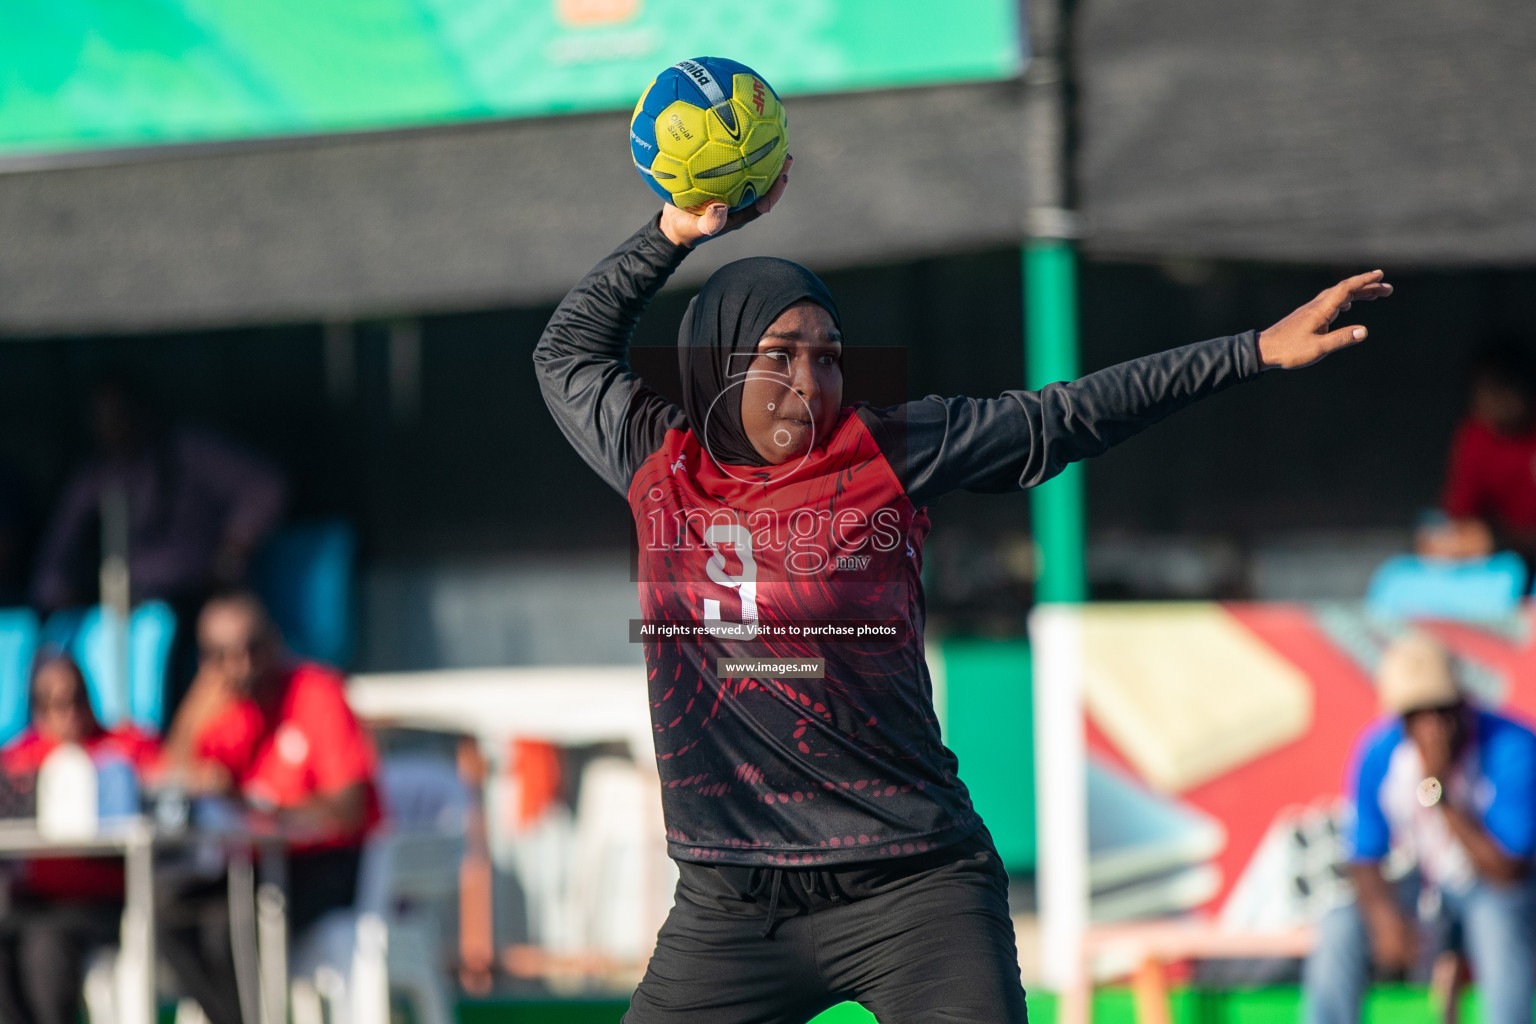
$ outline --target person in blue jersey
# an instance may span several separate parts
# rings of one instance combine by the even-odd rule
[[[816,274],[787,260],[758,256],[721,267],[691,302],[680,329],[681,406],[654,391],[628,366],[628,344],[645,306],[698,243],[767,213],[786,190],[790,162],[769,195],[736,214],[717,204],[696,216],[667,205],[580,281],[557,308],[533,354],[544,400],[569,443],[629,505],[638,541],[638,590],[643,619],[658,629],[643,642],[669,852],[681,872],[676,899],[625,1021],[800,1024],[838,1001],[857,1001],[883,1021],[1022,1022],[1027,1018],[1002,865],[939,731],[923,644],[922,555],[932,501],[957,490],[1004,492],[1032,487],[1203,397],[1258,377],[1265,368],[1303,366],[1365,337],[1364,327],[1333,325],[1350,303],[1390,294],[1379,270],[1342,281],[1266,331],[1248,331],[1142,357],[1070,382],[983,399],[936,396],[883,408],[843,401],[841,317],[836,302]],[[740,667],[741,661],[821,665],[810,677]],[[826,634],[874,626],[879,632]]]
[[[1357,900],[1330,913],[1321,924],[1318,942],[1304,972],[1307,1024],[1351,1024],[1359,1018],[1362,999],[1374,972],[1425,979],[1436,956],[1447,948],[1462,948],[1471,962],[1488,1024],[1531,1024],[1536,970],[1536,886],[1530,873],[1536,849],[1536,733],[1512,718],[1472,706],[1459,689],[1447,651],[1434,640],[1416,632],[1399,639],[1385,652],[1378,673],[1379,698],[1390,717],[1372,726],[1359,741],[1348,779],[1353,812],[1348,870]]]

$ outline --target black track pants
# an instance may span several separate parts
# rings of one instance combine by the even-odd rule
[[[930,854],[828,870],[718,868],[681,861],[674,906],[658,937],[657,946],[624,1020],[625,1024],[802,1024],[842,1000],[859,1002],[883,1024],[1027,1024],[1013,929],[1007,909],[1007,879],[988,834],[983,829],[961,843]],[[774,901],[775,874],[780,892]]]
[[[11,907],[0,927],[0,1024],[75,1024],[80,1018],[84,969],[89,954],[97,947],[118,941],[122,908],[121,902],[52,902],[23,896]]]

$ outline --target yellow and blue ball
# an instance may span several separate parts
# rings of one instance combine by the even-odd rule
[[[763,78],[738,62],[712,56],[682,61],[658,75],[638,101],[631,121],[630,142],[635,165],[648,185],[666,201],[695,214],[711,203],[723,202],[732,210],[743,208],[765,194],[779,175],[787,152],[786,114],[779,98]]]

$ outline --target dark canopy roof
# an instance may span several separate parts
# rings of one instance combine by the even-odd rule
[[[1287,0],[1277,3],[1212,0],[1080,0],[1074,23],[1076,190],[1089,254],[1144,259],[1178,256],[1320,263],[1456,266],[1531,265],[1536,261],[1536,8],[1527,0]],[[553,300],[655,208],[628,161],[624,114],[607,114],[191,151],[159,151],[88,167],[0,167],[0,335],[38,335],[372,316],[538,303]],[[745,255],[772,253],[822,270],[1009,244],[1024,233],[1023,114],[1018,82],[795,98],[789,107],[796,182],[783,209],[743,238],[710,243],[678,278],[697,283],[720,264]]]
[[[1092,252],[1137,257],[1179,255],[1287,261],[1414,264],[1456,266],[1536,263],[1536,5],[1526,0],[1412,0],[1232,2],[1217,0],[1082,0],[1075,24],[1075,69],[1080,87],[1078,181]]]
[[[35,335],[373,316],[539,303],[555,299],[658,207],[629,161],[626,114],[605,114],[376,135],[355,135],[199,151],[159,149],[97,165],[36,167],[13,163],[0,179],[0,334]],[[771,254],[823,268],[885,262],[1017,241],[1021,234],[1019,85],[1009,82],[794,99],[790,107],[790,149],[797,159],[789,202],[745,235],[710,243],[685,265],[678,280],[698,282],[723,263],[746,255]]]

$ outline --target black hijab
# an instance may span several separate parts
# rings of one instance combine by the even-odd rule
[[[807,269],[791,261],[770,257],[754,257],[731,262],[714,273],[689,305],[679,332],[679,361],[686,417],[693,432],[719,464],[768,466],[748,439],[742,423],[740,386],[761,336],[781,313],[798,301],[809,300],[827,309],[836,325],[840,321],[836,305],[824,283]]]

